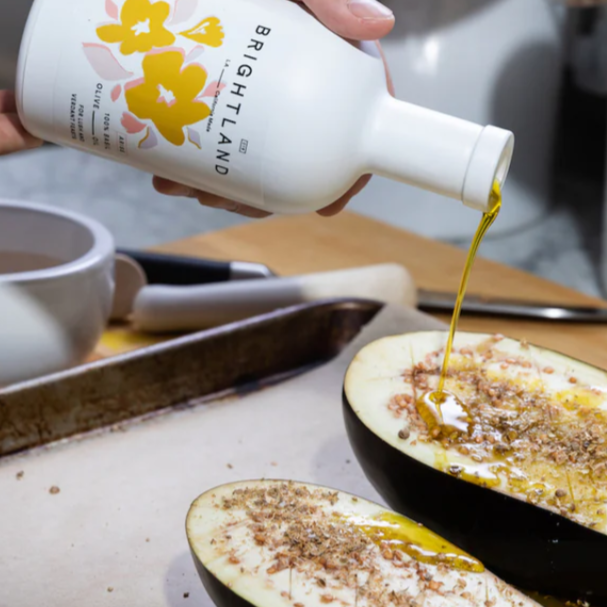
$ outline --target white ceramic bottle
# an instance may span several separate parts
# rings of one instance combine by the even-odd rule
[[[45,140],[95,153],[192,186],[272,212],[291,213],[315,211],[342,196],[363,174],[372,173],[404,182],[459,200],[476,209],[485,210],[494,180],[504,182],[513,150],[513,133],[490,126],[484,127],[396,100],[388,94],[382,60],[334,35],[298,5],[283,0],[35,0],[27,25],[19,59],[18,88],[19,113],[27,130]]]

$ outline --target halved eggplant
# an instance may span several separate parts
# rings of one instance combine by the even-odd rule
[[[504,579],[520,587],[570,599],[591,601],[592,605],[607,605],[607,372],[554,352],[498,336],[468,333],[457,334],[443,398],[436,393],[446,338],[444,332],[422,332],[382,339],[360,350],[347,371],[343,396],[346,425],[351,444],[370,482],[394,509],[418,521],[475,556]]]
[[[484,569],[481,563],[417,523],[364,499],[322,487],[288,481],[260,480],[225,485],[204,493],[193,503],[187,518],[187,535],[197,570],[209,594],[218,607],[325,607],[330,604],[346,607],[463,607],[467,606],[506,607],[529,607],[539,605]]]

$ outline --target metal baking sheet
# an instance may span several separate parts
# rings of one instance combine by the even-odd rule
[[[2,392],[4,419],[10,419],[10,429],[3,429],[5,456],[0,458],[0,607],[111,607],[118,605],[132,607],[213,607],[195,571],[184,532],[185,517],[193,498],[212,487],[230,481],[258,478],[288,478],[327,485],[382,502],[356,463],[345,433],[341,408],[341,396],[344,373],[356,351],[372,340],[395,333],[444,327],[440,323],[415,311],[365,302],[334,302],[289,310],[45,379]]]
[[[216,329],[199,333],[26,383],[0,390],[0,457],[9,454],[151,414],[173,407],[186,406],[223,395],[248,393],[273,384],[287,376],[300,373],[335,356],[379,310],[381,305],[375,302],[338,300],[294,307]]]

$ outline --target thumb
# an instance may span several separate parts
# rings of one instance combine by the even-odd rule
[[[303,2],[316,16],[326,26],[342,37],[354,40],[377,40],[388,34],[394,26],[394,16],[392,11],[377,0],[303,0]]]

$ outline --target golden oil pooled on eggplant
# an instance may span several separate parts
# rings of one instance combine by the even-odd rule
[[[452,568],[479,573],[484,571],[484,566],[480,562],[422,526],[396,513],[387,513],[377,517],[371,518],[349,517],[349,521],[366,534],[371,540],[385,551],[402,551],[418,562],[435,565],[444,564]]]
[[[439,469],[464,480],[489,488],[501,487],[507,493],[521,497],[531,503],[548,508],[589,527],[607,531],[607,412],[602,407],[607,399],[603,390],[583,385],[574,377],[567,378],[569,389],[551,390],[549,378],[555,373],[552,367],[539,368],[528,355],[528,349],[523,342],[519,356],[499,350],[500,335],[473,346],[454,351],[446,382],[446,392],[431,391],[439,382],[441,352],[434,352],[403,374],[405,382],[411,385],[411,393],[398,395],[388,407],[398,418],[406,411],[412,426],[399,433],[400,438],[440,444],[436,464]]]
[[[464,404],[453,394],[439,390],[431,392],[424,392],[416,402],[418,412],[428,428],[430,434],[434,439],[443,436],[456,437],[461,434],[470,432],[472,419]]]

